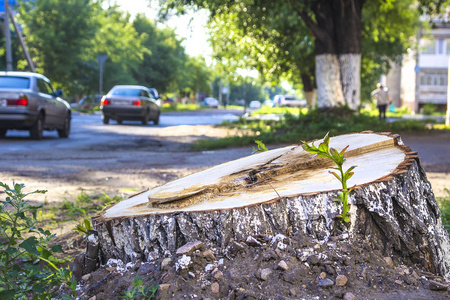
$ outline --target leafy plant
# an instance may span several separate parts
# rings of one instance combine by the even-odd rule
[[[155,298],[157,290],[158,290],[158,286],[159,285],[147,287],[150,283],[151,282],[147,282],[144,286],[142,279],[138,276],[136,276],[133,283],[131,284],[133,288],[129,290],[125,291],[124,296],[120,297],[126,299],[134,299],[137,297],[143,296],[145,300],[146,299],[150,299]]]
[[[14,184],[12,188],[0,181],[0,186],[4,189],[7,196],[5,201],[1,201],[0,208],[0,299],[43,299],[50,298],[55,295],[54,288],[66,283],[72,291],[72,295],[76,297],[76,281],[72,279],[72,274],[68,268],[58,268],[54,262],[54,254],[63,252],[62,246],[58,245],[50,246],[50,240],[55,237],[49,231],[37,227],[37,212],[43,205],[32,206],[24,198],[29,195],[39,193],[47,193],[43,189],[28,193],[23,193],[24,184]]]
[[[87,236],[89,235],[89,231],[93,230],[93,228],[89,219],[84,219],[81,223],[77,224],[77,225],[73,230],[84,234]]]
[[[317,148],[312,142],[311,146],[306,142],[302,141],[302,146],[304,150],[308,152],[316,155],[320,157],[331,159],[336,165],[333,169],[337,170],[339,174],[333,171],[329,172],[336,177],[340,181],[342,185],[342,189],[339,193],[339,198],[333,199],[336,201],[342,203],[342,213],[338,216],[341,221],[346,223],[350,222],[349,212],[350,206],[348,203],[348,197],[349,193],[354,189],[352,188],[348,189],[347,182],[355,173],[351,171],[357,166],[352,166],[344,172],[343,168],[343,164],[345,161],[345,152],[349,146],[345,147],[340,153],[335,149],[329,147],[329,137],[327,132],[324,138],[322,144],[321,142]]]
[[[253,153],[257,152],[261,152],[268,151],[268,149],[263,142],[259,140],[255,140],[256,145],[257,143],[257,148],[253,147]]]

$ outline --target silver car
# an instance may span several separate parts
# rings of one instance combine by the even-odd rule
[[[41,139],[43,135],[43,130],[57,130],[59,137],[63,138],[67,138],[70,132],[71,114],[70,105],[64,100],[59,97],[64,93],[61,90],[55,91],[52,86],[48,78],[38,73],[20,72],[0,72],[0,138],[5,137],[8,129],[29,130],[31,138],[36,139]]]
[[[140,120],[144,126],[151,120],[155,125],[159,124],[160,112],[160,100],[153,97],[148,88],[137,85],[116,85],[102,98],[101,103],[102,116],[104,124],[108,124],[111,119],[116,120],[118,124],[122,124],[122,120]]]

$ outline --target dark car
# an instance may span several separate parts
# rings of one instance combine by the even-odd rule
[[[104,124],[108,124],[111,119],[116,120],[118,124],[121,124],[123,120],[140,120],[145,126],[151,120],[155,125],[159,124],[160,110],[160,100],[154,98],[150,92],[149,89],[143,86],[133,85],[119,85],[114,87],[101,99],[101,106],[103,122]]]
[[[59,97],[64,93],[61,90],[55,91],[52,86],[48,78],[38,73],[20,72],[11,72],[0,72],[0,137],[4,137],[9,129],[29,130],[31,138],[36,139],[41,139],[43,135],[43,130],[57,130],[59,137],[63,138],[67,138],[70,132],[71,114],[70,104]]]

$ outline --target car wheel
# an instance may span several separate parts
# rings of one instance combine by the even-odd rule
[[[30,137],[33,139],[38,140],[42,139],[43,135],[44,123],[44,115],[41,113],[40,113],[32,128],[30,130]]]
[[[122,125],[123,121],[121,119],[117,119],[117,124]]]
[[[145,116],[143,118],[141,122],[142,122],[142,125],[147,125],[149,120],[149,113],[147,112]]]
[[[67,114],[65,120],[64,119],[64,124],[62,128],[57,130],[58,134],[60,138],[67,138],[69,136],[70,132],[70,116],[71,115]]]
[[[105,116],[103,116],[102,121],[103,119],[103,124],[109,124],[109,122],[110,118]]]
[[[8,129],[0,129],[0,138],[4,138],[6,136],[7,130]]]
[[[153,120],[154,125],[158,125],[159,124],[160,114],[158,111],[157,117]]]

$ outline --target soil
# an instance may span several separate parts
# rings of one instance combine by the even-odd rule
[[[204,246],[183,255],[168,253],[151,261],[125,265],[119,261],[102,262],[97,270],[84,276],[79,280],[78,295],[81,299],[118,299],[123,296],[125,291],[132,289],[131,283],[137,275],[149,286],[159,286],[156,299],[450,299],[449,284],[440,277],[429,273],[396,257],[384,257],[382,253],[369,245],[358,243],[344,234],[322,244],[307,236],[276,237],[266,236],[249,237],[249,241],[234,241],[222,249],[209,249]],[[2,167],[0,178],[12,178],[17,182],[26,182],[28,192],[37,189],[49,189],[48,193],[40,198],[38,194],[32,200],[38,202],[46,201],[51,204],[72,199],[83,191],[90,195],[101,194],[129,196],[139,190],[154,187],[213,165],[251,154],[251,147],[245,148],[198,152],[190,151],[186,145],[194,139],[226,136],[229,131],[210,126],[180,126],[177,130],[169,128],[150,138],[135,138],[119,145],[113,149],[99,145],[89,149],[88,158],[77,153],[63,153],[59,158],[57,153],[42,154],[34,163],[25,168]],[[431,134],[401,136],[406,144],[418,153],[436,196],[441,197],[446,195],[445,189],[450,187],[450,133],[435,133]],[[57,229],[58,236],[56,242],[64,246],[67,253],[74,257],[85,250],[86,244],[84,238],[71,231],[73,223]],[[108,160],[108,156],[120,151],[128,152],[132,149],[134,154],[122,155],[120,160]],[[52,159],[57,164],[70,167],[49,169],[44,166]]]

